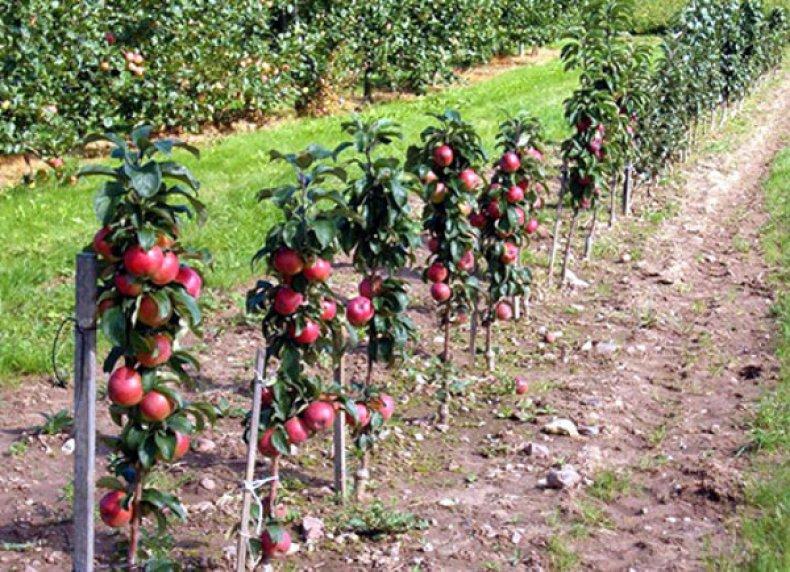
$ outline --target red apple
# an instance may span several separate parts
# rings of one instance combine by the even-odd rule
[[[92,245],[95,252],[107,261],[112,262],[119,260],[119,258],[113,253],[111,244],[107,242],[107,238],[112,232],[110,228],[105,226],[97,232],[94,237]]]
[[[276,457],[280,455],[280,452],[276,449],[272,443],[272,436],[274,432],[275,428],[270,428],[265,431],[258,441],[257,447],[259,452],[263,455],[269,457]]]
[[[315,342],[320,336],[320,326],[313,321],[307,320],[302,330],[297,334],[296,328],[295,324],[291,324],[288,329],[289,336],[298,343],[304,345],[309,345]]]
[[[335,409],[332,403],[324,401],[316,401],[309,404],[306,409],[302,412],[301,417],[305,425],[309,430],[314,432],[329,429],[332,425],[335,415]]]
[[[146,251],[140,245],[135,245],[126,250],[123,257],[124,265],[126,269],[130,274],[140,277],[145,276],[150,276],[157,272],[162,264],[164,257],[161,247],[156,246]]]
[[[446,185],[442,182],[438,182],[435,187],[431,195],[431,202],[434,204],[441,204],[446,199],[448,192]]]
[[[486,209],[486,211],[489,217],[496,220],[502,217],[502,213],[499,204],[498,200],[495,199],[490,201]]]
[[[440,167],[447,167],[451,165],[455,156],[451,147],[447,145],[441,145],[434,150],[433,155],[433,159],[436,165]]]
[[[110,377],[108,383],[108,397],[114,404],[125,407],[130,407],[138,404],[143,398],[144,393],[141,377],[137,371],[128,367],[120,367],[113,372]]]
[[[163,249],[169,249],[175,244],[175,240],[170,236],[164,233],[158,233],[155,244]]]
[[[310,432],[300,417],[293,417],[284,422],[284,428],[288,437],[289,443],[297,445],[306,441],[310,437]]]
[[[463,187],[467,192],[471,192],[477,188],[482,182],[480,178],[476,172],[472,169],[468,168],[469,169],[465,169],[460,173],[459,178]]]
[[[539,224],[537,220],[533,218],[534,219],[530,219],[528,223],[526,224],[525,229],[527,234],[533,234],[537,229],[539,225]]]
[[[99,302],[98,307],[98,314],[101,318],[107,310],[116,305],[115,300],[108,298]]]
[[[517,376],[515,379],[515,390],[517,395],[523,395],[527,393],[528,389],[528,384],[527,379],[521,376]]]
[[[111,32],[106,32],[104,36],[105,40],[106,41],[108,45],[114,45],[116,42],[116,36]]]
[[[118,528],[129,524],[132,518],[132,514],[131,505],[128,509],[124,509],[121,503],[126,495],[123,491],[113,490],[104,495],[101,499],[99,505],[99,510],[101,519],[106,525],[114,528]]]
[[[517,182],[517,186],[520,187],[523,192],[524,192],[525,194],[529,187],[529,180],[525,179],[521,179],[521,180]]]
[[[292,249],[282,247],[276,251],[273,257],[273,266],[278,272],[285,276],[292,276],[301,272],[304,267],[304,262],[299,253]]]
[[[47,163],[51,168],[55,170],[59,170],[63,168],[64,164],[63,158],[59,157],[53,157],[48,160]]]
[[[555,332],[548,331],[544,336],[544,339],[546,343],[551,344],[555,343],[557,339],[557,336]]]
[[[449,277],[449,273],[446,267],[440,262],[435,262],[427,269],[426,276],[431,283],[443,282]]]
[[[364,278],[358,285],[358,291],[360,295],[370,299],[372,299],[381,294],[383,287],[383,280],[378,274]]]
[[[469,273],[469,272],[473,271],[475,263],[474,253],[470,250],[466,251],[457,264],[457,266],[461,271]]]
[[[424,176],[423,179],[423,184],[428,185],[437,181],[438,179],[437,175],[432,171],[429,170]]]
[[[531,148],[527,149],[527,154],[536,160],[536,161],[541,162],[543,159],[543,153],[541,152],[537,149],[533,147],[529,147]]]
[[[190,443],[190,439],[189,435],[181,433],[177,431],[175,432],[176,440],[176,444],[172,461],[176,461],[186,455],[189,450]]]
[[[510,242],[506,242],[502,253],[500,256],[500,261],[504,264],[512,264],[517,260],[519,252],[518,247],[514,244]]]
[[[171,252],[166,252],[164,256],[162,263],[158,270],[151,274],[151,279],[153,283],[162,286],[170,283],[177,279],[180,271],[180,267],[179,260],[175,253]]]
[[[506,321],[510,320],[513,316],[513,311],[511,306],[506,302],[499,302],[496,307],[496,316],[498,320],[502,321]]]
[[[321,313],[320,318],[325,321],[330,321],[334,319],[336,315],[337,311],[337,305],[335,301],[328,299],[324,299],[321,303],[322,312]]]
[[[428,239],[426,246],[431,253],[435,253],[439,251],[441,245],[439,239],[436,237],[432,237]]]
[[[172,312],[165,316],[160,318],[159,311],[159,307],[155,299],[151,295],[146,295],[141,299],[138,315],[138,320],[142,323],[153,328],[159,327],[168,322],[172,314]]]
[[[154,347],[150,352],[144,351],[137,354],[136,357],[140,364],[148,368],[156,367],[165,363],[169,360],[172,354],[172,342],[168,335],[161,333],[157,333],[151,339]]]
[[[525,214],[522,208],[520,207],[515,207],[515,210],[517,218],[518,224],[519,226],[523,226],[525,222]]]
[[[509,173],[513,173],[517,171],[521,166],[521,162],[519,157],[516,153],[512,151],[507,151],[502,157],[500,161],[500,165],[503,171]]]
[[[266,407],[272,404],[274,400],[274,393],[271,386],[267,386],[262,388],[261,395],[261,402],[262,406]]]
[[[182,285],[190,296],[196,299],[200,296],[203,280],[199,273],[189,266],[182,265],[175,279],[176,282]]]
[[[475,212],[470,215],[470,223],[473,227],[480,228],[484,228],[487,222],[487,218],[485,214],[479,212]]]
[[[173,407],[169,399],[164,395],[154,390],[152,390],[145,395],[139,404],[139,408],[141,415],[146,421],[153,422],[160,422],[167,418],[172,413]]]
[[[119,273],[115,275],[114,282],[117,289],[120,294],[127,297],[138,297],[142,292],[142,285],[132,276],[126,273]]]
[[[506,193],[506,199],[510,204],[514,204],[523,201],[524,197],[524,191],[517,185],[512,185]]]
[[[279,542],[275,542],[271,537],[269,531],[265,530],[261,536],[261,549],[264,555],[268,558],[273,558],[286,555],[291,546],[291,538],[288,532],[283,530]]]
[[[354,420],[353,416],[346,412],[345,417],[347,424],[354,427],[364,427],[368,425],[370,421],[370,411],[364,403],[358,402],[355,405],[356,414],[358,421]]]
[[[463,202],[458,205],[459,212],[464,216],[468,216],[467,217],[471,214],[472,210],[472,206],[467,202]]]
[[[379,412],[384,420],[384,421],[388,421],[394,413],[395,409],[395,400],[390,396],[386,394],[382,394],[379,398],[380,403]]]
[[[328,261],[318,258],[310,264],[305,265],[303,272],[306,279],[310,281],[325,282],[330,276],[332,272],[331,264]]]
[[[274,302],[274,309],[276,313],[286,316],[295,313],[302,304],[304,300],[303,295],[286,286],[282,286],[276,291]]]
[[[366,325],[374,316],[374,309],[370,299],[364,296],[360,296],[348,301],[346,308],[346,316],[350,324],[356,327],[361,327]]]
[[[449,300],[452,294],[451,288],[447,284],[438,282],[432,285],[430,291],[431,295],[435,301],[440,302],[440,303]]]

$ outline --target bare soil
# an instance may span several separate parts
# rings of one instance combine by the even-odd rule
[[[766,282],[767,268],[761,254],[759,232],[766,219],[759,183],[776,151],[788,141],[790,80],[786,75],[759,93],[755,104],[724,134],[714,135],[711,144],[650,197],[638,189],[635,215],[600,233],[593,261],[575,263],[575,271],[591,286],[570,291],[546,290],[540,269],[528,318],[497,328],[498,374],[471,367],[465,353],[467,330],[457,331],[454,345],[460,379],[474,382],[453,403],[450,430],[438,432],[433,423],[435,385],[421,373],[440,348],[426,288],[413,273],[414,317],[421,334],[409,360],[392,372],[377,371],[375,379],[401,398],[392,430],[373,460],[374,495],[401,511],[409,511],[430,522],[426,530],[374,541],[346,533],[347,519],[332,497],[331,437],[316,438],[284,466],[284,502],[294,511],[293,537],[299,538],[299,524],[306,515],[322,518],[331,534],[311,547],[300,541],[300,550],[278,568],[339,570],[481,570],[486,569],[699,570],[714,556],[732,553],[737,532],[736,511],[742,505],[749,417],[758,396],[775,382],[778,369],[772,353],[772,293]],[[71,406],[70,391],[53,388],[46,379],[29,379],[18,389],[4,391],[0,405],[0,540],[1,570],[64,570],[70,568],[69,488],[72,458],[60,450],[67,436],[32,437],[41,413]],[[164,487],[179,484],[191,521],[174,527],[175,556],[192,569],[230,569],[234,541],[224,536],[238,518],[244,454],[239,419],[223,419],[204,436],[216,446],[210,452],[194,452],[157,478]],[[217,401],[221,396],[247,409],[251,363],[259,336],[254,322],[241,317],[229,295],[198,348],[203,360],[202,397]],[[538,487],[550,469],[569,464],[584,478],[579,485],[559,491]],[[569,419],[597,434],[575,437],[543,434],[541,428],[555,417]],[[97,552],[105,564],[115,539],[99,522]],[[530,378],[529,400],[516,399],[510,384],[515,373]],[[347,295],[353,290],[351,270],[342,267],[335,278]],[[547,458],[526,454],[529,442],[548,446]],[[540,327],[563,333],[555,344],[543,343]],[[364,375],[360,355],[348,363],[352,379]],[[102,407],[100,431],[114,431]],[[543,255],[549,246],[545,239],[533,245]]]

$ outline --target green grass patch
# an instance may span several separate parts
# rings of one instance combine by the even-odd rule
[[[763,244],[767,261],[773,266],[772,281],[777,293],[777,301],[774,310],[777,319],[778,331],[776,352],[780,363],[779,385],[761,399],[752,427],[753,446],[761,452],[755,461],[755,470],[747,490],[747,502],[750,508],[742,516],[742,538],[747,556],[743,568],[751,570],[790,570],[790,458],[787,453],[790,442],[790,290],[788,286],[790,273],[790,147],[786,147],[776,158],[769,178],[764,185],[767,209],[770,214],[770,221],[764,229]]]
[[[50,345],[59,322],[73,310],[74,255],[90,241],[97,227],[90,200],[99,181],[93,179],[73,187],[49,185],[13,189],[0,194],[0,233],[5,241],[0,257],[0,385],[17,381],[22,374],[42,374],[50,369]],[[296,150],[314,142],[333,147],[341,141],[340,125],[343,115],[323,118],[291,119],[256,132],[229,136],[201,145],[202,161],[178,154],[177,159],[187,164],[202,183],[202,198],[207,204],[210,217],[205,228],[186,227],[185,241],[198,247],[207,247],[215,254],[216,265],[206,278],[210,289],[226,291],[251,281],[256,274],[250,267],[250,260],[278,215],[272,204],[259,204],[254,197],[258,189],[284,183],[288,174],[286,167],[268,162],[269,149]],[[515,69],[474,85],[462,85],[417,98],[374,105],[365,110],[364,116],[387,116],[403,124],[404,140],[394,145],[393,151],[404,157],[406,146],[417,141],[420,131],[432,121],[426,114],[454,107],[477,127],[489,150],[493,150],[494,136],[506,113],[525,109],[540,118],[551,141],[559,142],[566,134],[562,103],[576,85],[576,75],[564,72],[560,61],[553,59],[542,64]],[[66,346],[58,362],[65,366],[70,363],[70,352]]]

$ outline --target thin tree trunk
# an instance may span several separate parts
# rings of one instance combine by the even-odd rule
[[[475,366],[476,358],[476,339],[478,326],[479,298],[475,294],[474,305],[470,319],[470,337],[469,346],[470,362],[473,368]]]
[[[141,503],[142,499],[144,475],[142,468],[139,464],[136,467],[136,480],[135,484],[134,497],[132,501],[132,508],[133,518],[131,524],[130,537],[127,556],[127,564],[130,571],[135,570],[136,564],[136,560],[139,544],[139,538],[142,516]]]
[[[271,471],[271,476],[272,478],[266,506],[267,514],[270,518],[274,514],[276,505],[277,493],[279,486],[279,470],[280,454],[274,456],[272,460]]]
[[[370,477],[370,453],[369,449],[365,449],[362,456],[360,469],[355,474],[355,492],[356,500],[360,502],[366,498],[367,484]],[[368,353],[367,370],[365,384],[366,389],[370,388],[372,383],[373,367],[373,361]],[[369,331],[369,344],[373,334],[371,325]],[[369,427],[364,430],[369,433]]]
[[[590,228],[587,236],[585,240],[584,259],[589,260],[591,256],[595,238],[597,220],[599,208],[597,201],[593,211],[593,216],[591,222]]]
[[[489,304],[489,309],[488,316],[485,322],[485,327],[486,357],[488,370],[492,372],[495,371],[495,357],[492,348],[492,332],[493,312],[493,308],[491,304]]]
[[[555,221],[553,231],[552,247],[550,253],[548,269],[548,278],[547,283],[550,288],[553,281],[553,274],[556,257],[557,249],[559,242],[559,234],[563,210],[564,197],[568,181],[568,171],[567,162],[563,162],[561,181],[558,199]]]
[[[567,277],[567,273],[572,246],[572,242],[578,219],[579,212],[578,208],[575,207],[569,228],[565,252],[563,262],[560,283],[558,287],[561,288],[564,284]]]
[[[609,227],[612,228],[616,223],[617,217],[616,213],[617,185],[618,176],[616,170],[613,170],[610,182],[610,210]],[[597,213],[597,200],[596,202],[596,213],[594,213],[594,221]],[[593,225],[593,232],[594,230],[594,223]]]
[[[449,400],[450,400],[448,376],[443,371],[441,383],[444,395],[440,402],[438,414],[438,421],[440,425],[447,425],[449,421]],[[450,363],[450,309],[448,301],[448,305],[444,315],[444,346],[441,359],[444,364]]]

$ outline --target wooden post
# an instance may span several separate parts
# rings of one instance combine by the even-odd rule
[[[259,425],[261,405],[261,398],[263,386],[265,367],[265,350],[259,348],[256,353],[254,372],[252,406],[249,431],[249,441],[247,447],[245,478],[245,483],[253,482],[257,449],[257,437]],[[249,534],[249,520],[251,501],[251,493],[245,484],[242,494],[242,512],[239,536],[237,544],[237,557],[236,572],[242,572],[246,569],[247,559],[246,551]]]
[[[521,304],[522,300],[520,296],[513,296],[513,305],[514,315],[513,317],[515,321],[519,321],[521,318]]]
[[[563,202],[568,182],[568,169],[567,162],[563,162],[561,169],[561,180],[555,221],[553,231],[552,245],[550,255],[548,269],[548,279],[547,281],[549,288],[552,284],[554,267],[559,241],[559,234],[561,223],[563,208]]]
[[[334,425],[333,445],[334,459],[334,486],[335,490],[340,496],[341,503],[345,503],[347,494],[346,456],[345,447],[345,417],[342,413],[335,416]],[[344,369],[345,356],[341,356],[336,364],[334,372],[334,382],[343,388],[345,380]]]
[[[77,572],[92,572],[94,565],[95,438],[96,370],[97,261],[94,253],[79,253],[76,258],[75,353],[74,396],[75,442],[74,489],[73,514],[74,530],[73,569]]]
[[[590,228],[585,241],[584,258],[586,260],[590,260],[592,255],[593,246],[594,244],[599,207],[597,201],[593,211],[593,216],[591,222]]]
[[[491,372],[495,371],[495,356],[492,347],[492,319],[493,313],[490,307],[488,319],[485,321],[485,325],[486,361],[488,370]]]

